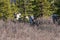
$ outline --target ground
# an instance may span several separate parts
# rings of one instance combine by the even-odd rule
[[[51,20],[49,19],[50,20],[45,20],[44,24],[42,24],[39,26],[32,26],[27,23],[14,23],[10,21],[6,22],[5,22],[1,20],[0,21],[0,40],[60,40],[60,27],[57,25],[53,24]],[[50,24],[50,22],[51,22],[51,23]]]

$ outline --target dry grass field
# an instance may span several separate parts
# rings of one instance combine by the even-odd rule
[[[10,21],[6,22],[5,22],[1,20],[0,21],[0,40],[60,40],[60,27],[57,25],[53,24],[51,20],[50,20],[45,20],[44,24],[42,24],[38,26],[32,26],[27,23],[23,24],[25,23],[14,23]],[[51,21],[51,24],[50,22]]]

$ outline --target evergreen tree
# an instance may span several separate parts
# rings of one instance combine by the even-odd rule
[[[17,12],[21,12],[22,14],[22,16],[31,15],[35,15],[33,16],[38,17],[42,14],[45,16],[49,16],[50,15],[54,13],[52,12],[55,12],[58,7],[59,10],[59,0],[58,1],[54,0],[12,0],[14,1],[8,0],[1,0],[0,3],[0,17],[4,17],[3,16],[7,19],[13,19],[14,18],[13,14]],[[11,2],[12,2],[12,3],[11,4]]]

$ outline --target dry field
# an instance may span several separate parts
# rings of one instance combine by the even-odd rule
[[[0,40],[60,40],[60,27],[57,25],[53,24],[51,20],[49,19],[50,20],[46,20],[45,19],[44,24],[39,25],[38,27],[36,26],[32,26],[27,23],[14,23],[10,21],[6,22],[5,22],[1,20],[0,21]]]

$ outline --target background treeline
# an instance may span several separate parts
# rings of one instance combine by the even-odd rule
[[[13,19],[14,17],[14,13],[18,13],[18,12],[22,13],[22,16],[30,15],[34,15],[35,17],[39,17],[40,14],[43,14],[45,16],[49,16],[53,14],[54,13],[60,14],[60,0],[0,0],[0,20],[2,18],[9,19]]]

